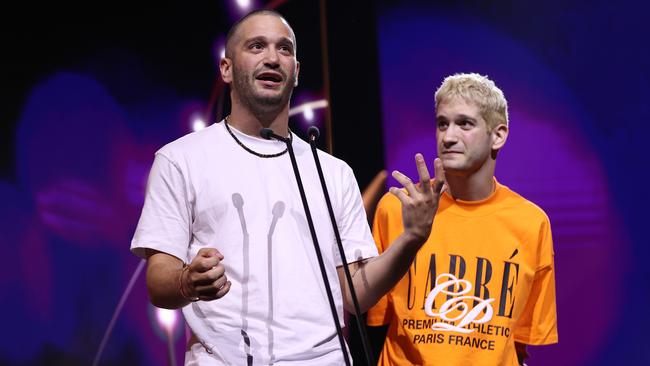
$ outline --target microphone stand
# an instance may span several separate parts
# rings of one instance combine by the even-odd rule
[[[317,152],[316,143],[316,139],[319,137],[320,133],[317,127],[311,126],[308,131],[308,139],[317,169],[322,189],[327,206],[330,219],[335,236],[338,249],[343,262],[343,267],[346,279],[352,298],[355,311],[355,316],[358,329],[360,334],[365,355],[369,366],[375,365],[374,358],[370,348],[366,327],[362,323],[362,316],[358,300],[350,272],[348,266],[337,223],[333,210],[330,197],[328,191]]]
[[[351,366],[346,344],[343,335],[332,293],[331,287],[329,283],[320,247],[315,231],[313,222],[304,190],[304,188],[298,168],[294,151],[290,139],[278,135],[268,128],[263,128],[260,132],[261,137],[265,139],[275,139],[286,143],[288,152],[291,160],[292,166],[297,182],[301,198],[317,258],[320,270],[326,290],[328,300],[332,315],[336,328],[338,337],[344,357],[346,366]]]

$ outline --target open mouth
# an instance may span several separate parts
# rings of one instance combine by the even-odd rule
[[[283,78],[281,74],[274,72],[265,72],[258,74],[256,77],[257,80],[263,81],[269,83],[278,83],[282,82]]]

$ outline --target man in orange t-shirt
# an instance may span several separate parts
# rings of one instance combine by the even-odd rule
[[[554,266],[551,232],[548,217],[541,209],[497,181],[494,176],[497,153],[504,145],[508,135],[507,103],[501,90],[489,78],[476,74],[456,74],[445,79],[435,95],[437,129],[436,134],[438,157],[442,160],[447,190],[441,197],[429,238],[420,249],[408,272],[395,287],[368,312],[367,321],[371,326],[389,325],[379,365],[521,365],[527,356],[526,345],[552,344],[558,342],[556,318]],[[403,232],[400,201],[393,195],[387,194],[380,200],[374,220],[373,233],[379,252],[386,251],[393,240]]]

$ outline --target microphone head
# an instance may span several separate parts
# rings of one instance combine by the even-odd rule
[[[311,139],[315,140],[319,138],[320,134],[320,133],[319,129],[315,126],[310,126],[308,130],[308,134]]]
[[[272,129],[268,128],[262,128],[260,132],[260,136],[265,139],[269,140],[273,137],[274,133]]]

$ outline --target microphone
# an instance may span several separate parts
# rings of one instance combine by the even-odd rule
[[[336,329],[338,338],[344,358],[346,366],[351,366],[351,363],[343,335],[342,327],[338,320],[338,314],[334,300],[332,290],[328,278],[327,273],[315,229],[302,181],[298,167],[296,157],[293,148],[291,138],[285,138],[274,133],[272,129],[268,128],[264,128],[260,130],[260,137],[268,140],[275,139],[286,143],[292,166],[297,183],[307,221],[319,266],[332,316]]]
[[[262,128],[260,131],[260,136],[265,139],[268,140],[274,139],[287,143],[289,139],[275,134],[273,130],[269,128]]]
[[[321,186],[327,206],[330,219],[335,236],[336,241],[340,256],[343,262],[343,267],[345,276],[354,306],[356,322],[361,338],[363,347],[368,365],[370,366],[375,364],[366,328],[362,321],[362,316],[356,293],[349,269],[347,265],[347,261],[341,239],[339,230],[336,221],[327,187],[318,155],[316,145],[316,139],[319,137],[320,133],[317,127],[311,126],[308,131],[309,135],[309,142],[319,177]]]
[[[320,135],[320,133],[319,129],[315,126],[310,126],[308,130],[309,142],[314,141],[318,139]]]

